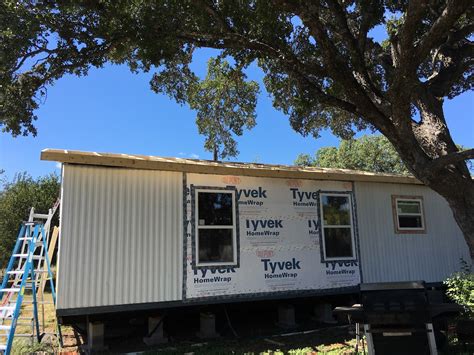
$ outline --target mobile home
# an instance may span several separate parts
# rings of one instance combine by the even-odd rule
[[[306,168],[257,164],[247,164],[120,154],[107,154],[47,149],[41,152],[41,159],[63,163],[60,219],[61,229],[57,275],[57,314],[65,321],[71,317],[208,303],[294,297],[353,292],[361,282],[424,280],[429,283],[439,283],[460,267],[460,259],[470,260],[468,248],[445,200],[412,177],[337,169]]]

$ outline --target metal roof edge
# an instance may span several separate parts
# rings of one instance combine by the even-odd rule
[[[153,156],[90,152],[55,149],[43,149],[41,153],[41,160],[54,161],[71,164],[117,167],[151,170],[158,170],[206,174],[249,176],[275,178],[321,180],[352,181],[409,184],[423,184],[412,176],[368,172],[345,169],[337,169],[264,164],[248,163],[220,162],[180,158],[170,158]]]

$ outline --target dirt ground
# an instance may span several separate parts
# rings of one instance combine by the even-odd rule
[[[194,313],[179,312],[166,320],[165,332],[168,343],[154,347],[147,347],[142,340],[146,330],[146,323],[142,318],[124,320],[116,319],[106,323],[106,329],[108,349],[107,353],[123,353],[140,351],[145,353],[174,354],[256,354],[282,351],[286,353],[290,350],[300,349],[302,354],[310,353],[316,351],[332,354],[351,353],[355,344],[353,328],[346,325],[333,327],[323,326],[309,318],[301,321],[295,329],[281,329],[276,324],[276,314],[272,308],[262,309],[258,312],[246,306],[247,312],[231,307],[226,317],[222,312],[216,312],[219,319],[216,326],[220,334],[217,339],[205,340],[200,339],[196,334],[199,327],[199,309]],[[30,339],[15,339],[13,353],[18,354],[38,351],[70,354],[79,353],[84,342],[84,338],[70,326],[62,326],[63,345],[61,349],[55,335],[46,335],[41,344],[31,343]],[[45,304],[44,309],[44,328],[40,329],[48,334],[56,333],[55,311],[52,304]],[[18,326],[16,334],[31,332],[31,327]],[[52,301],[51,293],[47,293],[44,301]],[[39,309],[39,315],[42,320],[43,309]],[[117,323],[122,323],[122,328],[115,327]],[[24,306],[23,315],[29,314]],[[130,326],[123,327],[124,323]],[[225,308],[218,307],[221,311]]]
[[[168,343],[153,347],[147,347],[143,342],[143,336],[148,331],[144,318],[113,319],[106,323],[106,341],[109,350],[103,353],[181,354],[193,355],[204,354],[293,354],[355,354],[355,325],[339,324],[329,325],[316,322],[312,317],[305,317],[307,309],[300,307],[301,311],[297,315],[297,327],[293,329],[283,329],[277,326],[275,308],[270,305],[266,308],[259,305],[252,307],[249,303],[244,312],[241,308],[220,306],[214,309],[219,320],[215,325],[219,333],[218,339],[202,340],[196,335],[199,325],[199,308],[193,313],[183,311],[169,316],[166,320],[164,331]],[[70,326],[61,326],[64,345],[61,349],[55,335],[56,331],[55,311],[52,304],[46,304],[44,310],[45,319],[44,332],[49,333],[42,340],[42,344],[34,343],[27,339],[15,339],[13,350],[13,354],[38,353],[78,354],[85,340]],[[457,343],[453,329],[450,330],[448,346],[441,350],[440,354],[474,354],[474,346],[467,347]],[[17,326],[17,334],[31,331],[31,327]],[[367,352],[366,342],[359,342],[359,354]],[[52,300],[51,294],[45,294],[45,301]],[[44,313],[39,309],[40,319]]]

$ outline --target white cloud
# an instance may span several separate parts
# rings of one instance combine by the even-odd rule
[[[194,153],[178,152],[180,153],[177,153],[178,156],[183,157],[188,157],[192,159],[199,159],[199,155]]]
[[[56,162],[55,166],[57,169],[61,169],[62,165],[60,162]]]

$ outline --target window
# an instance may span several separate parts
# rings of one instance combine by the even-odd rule
[[[425,225],[423,213],[423,200],[421,196],[392,196],[392,202],[394,219],[395,229],[395,233],[425,233]]]
[[[201,189],[196,191],[196,212],[195,216],[196,236],[196,262],[197,266],[209,266],[232,265],[237,264],[236,239],[236,216],[235,191],[231,190],[207,190]]]
[[[352,217],[352,210],[351,197],[349,194],[335,193],[331,194],[327,193],[321,193],[320,199],[322,218],[322,238],[324,258],[326,260],[336,259],[341,260],[355,258],[354,243],[354,235]]]

